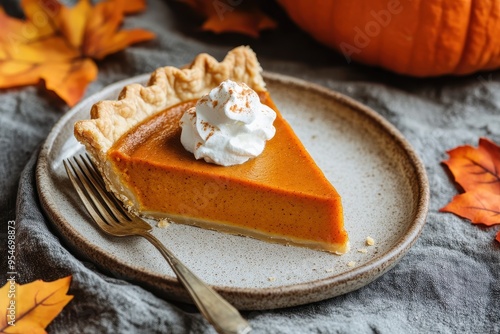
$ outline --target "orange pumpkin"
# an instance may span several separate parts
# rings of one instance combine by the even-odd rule
[[[500,0],[278,0],[292,19],[303,29],[320,42],[341,52],[348,62],[355,61],[386,68],[399,73],[422,77],[452,74],[467,74],[482,70],[492,70],[500,67]]]

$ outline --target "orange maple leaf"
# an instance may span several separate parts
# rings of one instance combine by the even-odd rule
[[[244,34],[256,38],[259,36],[260,31],[270,29],[276,28],[277,23],[263,12],[258,6],[256,1],[248,1],[241,0],[237,1],[219,0],[180,0],[192,8],[196,12],[201,15],[206,19],[201,28],[202,30],[217,33],[231,32]]]
[[[67,294],[71,281],[71,275],[52,282],[46,282],[39,280],[27,284],[21,285],[16,283],[12,280],[8,280],[6,284],[0,289],[0,315],[0,333],[46,333],[45,329],[50,322],[57,316],[68,303],[72,300],[73,296]]]
[[[441,211],[454,213],[462,217],[470,220],[475,224],[483,224],[489,226],[500,224],[500,195],[488,192],[477,190],[472,190],[455,196],[450,203],[441,209]]]
[[[480,138],[478,148],[467,146],[461,146],[447,152],[450,158],[443,162],[449,169],[453,175],[457,184],[464,190],[464,193],[455,196],[451,202],[439,211],[453,213],[461,217],[469,219],[473,224],[483,224],[489,226],[500,224],[500,147],[493,142],[485,138]],[[500,241],[500,232],[496,235],[496,240]]]
[[[481,190],[490,192],[500,194],[500,149],[494,142],[482,137],[479,141],[479,146],[476,148],[469,146],[461,146],[447,152],[450,158],[444,162],[453,174],[456,182],[462,187],[464,191],[475,190]]]
[[[154,34],[143,29],[120,30],[124,15],[144,10],[145,6],[144,0],[105,0],[94,6],[87,0],[81,0],[72,7],[63,6],[56,0],[23,0],[21,4],[27,20],[21,20],[9,17],[0,6],[0,70],[0,88],[4,88],[36,84],[41,80],[45,81],[46,88],[52,90],[64,100],[68,105],[72,106],[81,99],[89,83],[97,78],[98,68],[93,59],[101,59],[134,43],[154,39]]]

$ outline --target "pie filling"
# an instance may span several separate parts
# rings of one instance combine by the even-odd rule
[[[267,144],[261,155],[242,164],[227,167],[211,164],[194,158],[193,154],[185,150],[180,141],[181,130],[179,121],[185,110],[194,105],[196,101],[183,102],[151,116],[134,127],[113,144],[107,152],[108,160],[111,165],[110,173],[118,177],[110,177],[111,188],[128,190],[121,198],[129,209],[139,214],[156,218],[171,217],[174,221],[230,233],[248,236],[268,241],[303,246],[342,254],[348,251],[348,238],[343,226],[341,198],[324,176],[278,111],[267,92],[259,92],[260,100],[276,111],[278,117],[275,121],[276,135]]]

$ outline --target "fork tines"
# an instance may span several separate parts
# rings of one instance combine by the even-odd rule
[[[128,219],[128,215],[116,199],[116,198],[106,191],[102,180],[89,156],[80,155],[63,161],[65,168],[70,180],[87,210],[94,220],[103,228],[102,224],[112,221],[119,221],[122,219]]]

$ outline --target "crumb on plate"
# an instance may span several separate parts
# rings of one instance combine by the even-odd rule
[[[157,227],[161,228],[165,228],[169,226],[170,224],[170,223],[169,219],[165,218],[160,220],[159,220],[157,224]]]
[[[373,246],[375,244],[375,240],[372,237],[368,236],[367,235],[366,241],[366,245],[371,246]]]

